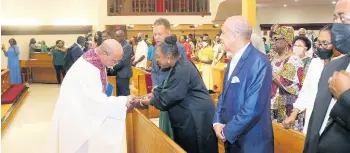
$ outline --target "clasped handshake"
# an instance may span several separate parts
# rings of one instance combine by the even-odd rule
[[[149,94],[148,94],[141,96],[128,96],[128,100],[126,106],[128,110],[132,109],[134,107],[138,106],[142,106],[149,105],[150,101],[153,96],[153,94],[151,93]]]

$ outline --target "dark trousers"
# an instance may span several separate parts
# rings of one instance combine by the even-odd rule
[[[66,72],[63,66],[64,65],[54,65],[56,72],[56,77],[59,85],[60,83],[61,85],[62,80],[61,82],[61,73],[64,78],[66,73]]]
[[[231,144],[227,141],[225,141],[224,144],[225,149],[225,153],[240,153],[241,151],[240,147],[239,146],[236,142],[233,144]]]
[[[130,78],[116,78],[117,94],[117,96],[129,96],[130,94],[129,84]]]

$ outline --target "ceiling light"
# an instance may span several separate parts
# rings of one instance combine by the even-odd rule
[[[173,27],[176,27],[180,24],[174,24]]]
[[[298,2],[298,0],[295,0],[295,2]]]
[[[218,27],[219,27],[219,24],[216,24],[213,26]]]
[[[202,26],[204,24],[199,24],[199,26]]]
[[[336,1],[333,1],[332,4],[336,4]]]
[[[284,7],[287,7],[287,4],[285,4]]]
[[[199,25],[197,24],[193,26],[197,27]]]

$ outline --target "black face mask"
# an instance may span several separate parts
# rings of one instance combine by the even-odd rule
[[[334,45],[337,50],[343,54],[350,54],[350,24],[334,23],[332,27],[331,36],[332,40],[332,44]]]
[[[317,56],[320,58],[324,60],[325,59],[330,59],[333,55],[333,51],[328,49],[321,48],[317,48],[316,51]]]

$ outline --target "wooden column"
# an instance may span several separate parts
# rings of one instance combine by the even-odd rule
[[[256,25],[256,0],[242,0],[242,16],[246,17],[249,21],[250,25],[254,28]]]

